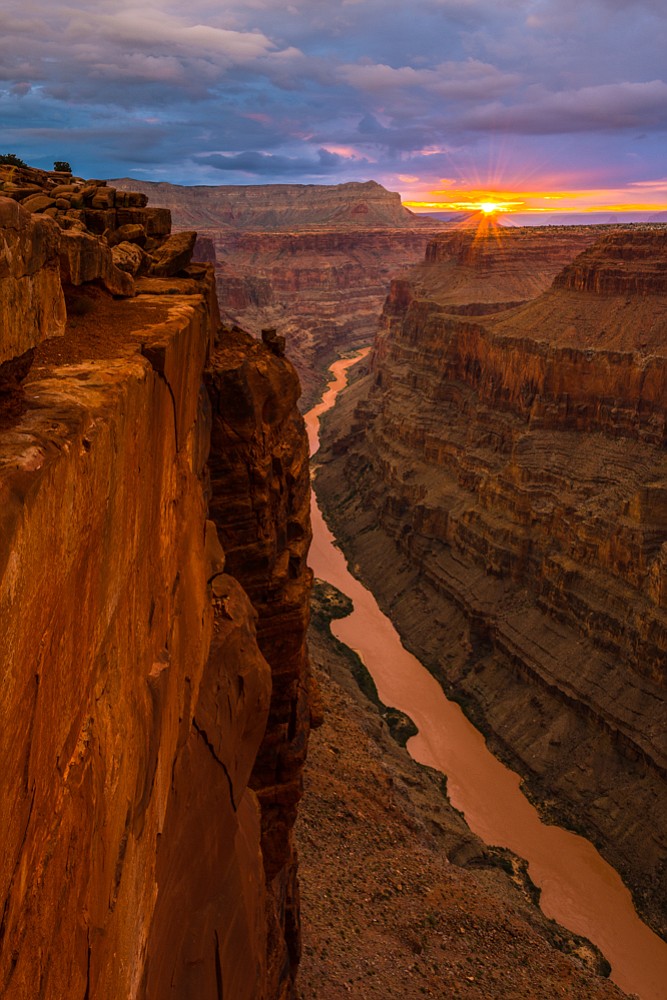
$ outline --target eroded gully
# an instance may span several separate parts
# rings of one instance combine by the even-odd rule
[[[667,999],[667,945],[640,920],[633,906],[630,894],[618,875],[587,840],[564,829],[543,823],[520,789],[520,777],[498,761],[487,748],[483,736],[468,722],[458,705],[448,700],[436,680],[412,654],[405,650],[391,621],[381,611],[371,592],[350,574],[345,559],[312,496],[313,539],[309,562],[316,576],[332,584],[354,602],[352,615],[332,622],[333,633],[358,653],[373,678],[381,701],[406,713],[420,730],[407,744],[412,758],[446,774],[448,794],[453,806],[462,811],[470,828],[488,844],[509,848],[528,862],[530,877],[541,890],[540,906],[545,914],[596,944],[612,966],[611,978],[626,992],[638,994],[644,1000]],[[338,360],[331,368],[332,379],[321,402],[305,415],[312,455],[319,448],[319,417],[331,407],[347,380],[347,369],[358,360],[359,356]]]

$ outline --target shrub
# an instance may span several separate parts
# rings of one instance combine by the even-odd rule
[[[54,163],[54,171],[60,172],[73,173],[69,162],[65,161],[56,160]]]
[[[7,164],[20,167],[25,167],[28,165],[20,158],[11,152],[7,154],[0,154],[0,164]]]

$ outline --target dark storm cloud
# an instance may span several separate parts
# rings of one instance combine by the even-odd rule
[[[258,177],[275,177],[324,176],[342,167],[344,157],[321,148],[317,153],[316,158],[292,157],[249,151],[233,155],[215,154],[199,158],[199,162],[221,171],[240,173]]]
[[[666,94],[664,59],[667,13],[662,0],[422,0],[410,5],[387,0],[193,0],[187,5],[170,0],[88,0],[77,2],[4,0],[0,17],[0,117],[5,145],[32,161],[52,159],[51,142],[75,149],[78,171],[102,174],[110,158],[126,172],[196,182],[277,178],[379,179],[395,186],[402,173],[436,178],[486,168],[499,139],[512,145],[510,160],[534,160],[546,148],[557,158],[578,156],[581,175],[605,168],[611,158],[630,183],[664,175]],[[552,136],[561,137],[559,147],[550,146]]]

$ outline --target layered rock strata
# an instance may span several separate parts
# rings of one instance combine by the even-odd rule
[[[388,229],[380,230],[323,230],[319,232],[210,234],[216,246],[219,300],[223,314],[259,336],[263,328],[274,327],[286,338],[288,354],[297,367],[304,390],[302,405],[304,411],[312,405],[323,388],[323,372],[340,352],[369,344],[372,340],[391,276],[422,256],[429,238],[422,230]]]
[[[462,314],[463,285],[446,301],[446,274],[435,275],[436,295],[429,301],[424,275],[438,265],[433,249],[426,271],[395,287],[387,305],[368,376],[354,388],[328,427],[329,452],[318,482],[342,538],[410,644],[485,730],[494,744],[525,777],[532,792],[549,813],[587,832],[628,880],[643,911],[664,934],[666,926],[667,735],[664,724],[667,653],[667,529],[665,443],[667,411],[667,298],[663,281],[667,257],[665,230],[609,233],[564,268],[547,291],[526,305]],[[511,234],[521,261],[526,248],[521,230]],[[481,301],[475,278],[470,299]],[[507,299],[515,299],[516,274]],[[442,264],[451,275],[451,257]]]
[[[335,1000],[345,995],[371,1000],[459,997],[463,1000],[546,1000],[624,996],[614,984],[594,974],[602,963],[589,944],[545,918],[535,903],[535,892],[525,873],[525,864],[508,852],[486,846],[469,831],[461,815],[447,802],[442,775],[416,764],[392,738],[387,721],[366,698],[353,678],[361,666],[350,649],[332,641],[327,620],[350,613],[349,602],[320,581],[315,589],[310,640],[311,659],[326,707],[324,727],[312,736],[305,773],[306,789],[296,828],[300,847],[304,943],[298,982],[304,999]]]
[[[306,661],[297,656],[288,669],[298,705],[286,726],[281,712],[289,695],[281,673],[285,643],[302,650],[309,589],[308,571],[290,561],[291,606],[279,638],[271,634],[272,596],[286,591],[283,564],[264,567],[265,603],[257,586],[254,606],[226,558],[208,511],[211,410],[203,379],[220,326],[211,267],[187,265],[193,239],[171,241],[164,232],[161,245],[174,263],[169,277],[139,276],[129,297],[114,299],[94,275],[76,290],[64,286],[71,312],[63,335],[39,344],[25,388],[24,409],[0,430],[0,504],[1,730],[0,992],[7,998],[111,998],[176,996],[268,998],[291,997],[298,946],[298,890],[289,842],[308,728]],[[224,364],[238,368],[237,390],[263,414],[256,436],[236,409],[237,395],[224,389],[216,399],[215,420],[246,435],[251,489],[270,462],[272,490],[284,498],[273,510],[277,537],[300,528],[302,561],[310,530],[301,497],[307,489],[288,455],[301,454],[300,419],[292,409],[295,375],[267,346],[233,341]],[[266,382],[292,394],[277,413],[266,402]],[[291,436],[284,444],[284,473],[274,463],[283,427],[292,420]],[[33,218],[28,225],[56,235],[59,223]],[[258,550],[265,543],[256,524]],[[50,252],[44,267],[55,270]]]
[[[140,188],[170,207],[177,228],[196,227],[202,234],[198,243],[197,260],[216,260],[218,297],[223,315],[230,324],[237,323],[260,338],[262,328],[276,328],[286,339],[288,355],[298,369],[303,388],[302,410],[310,408],[323,387],[323,372],[341,351],[371,343],[391,277],[422,258],[431,234],[446,224],[412,214],[401,205],[400,197],[373,182],[329,186],[291,185],[188,187],[144,182]],[[118,187],[135,183],[117,180]]]
[[[335,185],[303,185],[299,184],[187,186],[122,178],[112,182],[118,190],[139,190],[172,212],[175,226],[179,228],[255,231],[263,232],[272,230],[295,231],[311,228],[339,228],[400,227],[432,229],[441,227],[428,217],[417,216],[402,205],[400,195],[389,191],[375,181],[351,182]]]

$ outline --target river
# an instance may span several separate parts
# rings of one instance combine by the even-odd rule
[[[371,592],[349,573],[345,558],[325,522],[313,494],[312,507],[313,539],[309,561],[315,575],[336,587],[354,602],[352,615],[332,622],[333,633],[358,653],[373,678],[381,701],[406,713],[420,730],[408,743],[408,751],[415,760],[446,774],[448,794],[453,806],[462,811],[470,828],[488,844],[509,848],[527,861],[531,879],[541,890],[540,904],[544,914],[596,944],[612,966],[611,978],[626,992],[635,993],[644,1000],[667,1000],[667,945],[638,917],[629,892],[618,875],[587,840],[571,832],[542,822],[537,812],[521,792],[519,776],[499,762],[486,747],[484,738],[464,716],[458,705],[448,700],[436,680],[412,654],[405,650],[391,621],[383,614]],[[331,407],[347,380],[347,370],[360,356],[338,360],[331,368],[332,379],[321,401],[305,415],[312,455],[319,446],[319,417]]]

